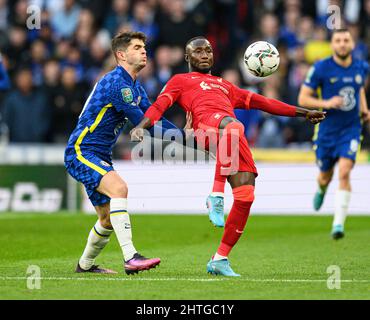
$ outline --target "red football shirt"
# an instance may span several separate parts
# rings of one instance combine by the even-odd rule
[[[200,123],[206,125],[215,126],[215,119],[220,119],[226,116],[235,117],[234,108],[254,109],[258,109],[272,114],[292,117],[296,116],[296,107],[285,103],[275,99],[270,99],[258,94],[242,89],[219,77],[208,74],[204,74],[196,72],[175,75],[170,79],[156,100],[146,112],[144,116],[150,119],[152,125],[159,120],[165,111],[176,101],[186,112],[191,112],[193,117],[193,129],[198,129]],[[210,121],[212,115],[214,120]]]
[[[144,115],[151,119],[152,124],[159,120],[161,115],[176,101],[186,112],[191,112],[193,117],[193,128],[197,130],[199,122],[207,123],[206,119],[211,115],[218,114],[225,116],[230,116],[235,118],[234,108],[242,108],[249,109],[249,101],[254,93],[239,88],[224,79],[212,75],[195,72],[177,74],[171,78],[161,92],[157,99]]]

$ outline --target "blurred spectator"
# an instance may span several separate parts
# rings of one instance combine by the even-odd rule
[[[86,68],[85,74],[84,78],[88,83],[93,84],[96,80],[102,68],[104,60],[108,57],[109,50],[103,43],[100,37],[96,36],[96,37],[92,39],[89,50],[89,54],[84,61]]]
[[[308,16],[301,17],[297,33],[298,40],[301,44],[305,44],[306,42],[314,37],[314,22],[312,18]]]
[[[118,30],[117,30],[120,25],[125,24],[129,22],[129,1],[127,0],[113,0],[112,7],[112,8],[105,19],[104,24],[104,26],[109,32],[112,37],[117,33],[118,33]]]
[[[140,72],[140,82],[143,86],[150,100],[153,101],[157,98],[158,93],[161,89],[160,84],[154,73],[154,64],[152,60],[148,58],[146,67]]]
[[[299,23],[300,13],[299,9],[294,7],[293,8],[286,11],[285,10],[284,17],[284,21],[282,26],[280,29],[280,38],[284,43],[287,47],[290,51],[291,50],[297,47],[300,43],[297,37],[297,32]]]
[[[283,137],[281,133],[284,126],[283,121],[283,117],[278,117],[267,113],[263,113],[263,118],[260,125],[259,132],[257,139],[256,146],[262,148],[284,148],[285,144]],[[264,84],[262,91],[263,95],[269,98],[276,99],[281,99],[275,86],[269,85]],[[271,83],[275,83],[274,79]],[[274,77],[273,74],[270,79]]]
[[[69,67],[74,68],[76,73],[77,81],[79,81],[83,80],[84,72],[84,66],[82,62],[81,52],[79,50],[77,46],[73,45],[72,44],[69,48],[68,52],[66,52],[66,57],[61,62],[62,68]]]
[[[72,67],[65,67],[62,72],[61,79],[61,83],[54,98],[54,105],[52,125],[54,138],[55,142],[63,143],[67,142],[67,139],[77,124],[78,117],[82,110],[86,97],[84,93],[86,90],[82,85],[78,84],[76,70]]]
[[[272,14],[268,13],[264,15],[263,15],[261,19],[260,29],[261,33],[261,40],[263,40],[273,44],[275,46],[277,46],[279,39],[279,22],[276,16]]]
[[[133,30],[144,32],[147,36],[147,43],[146,45],[147,49],[147,53],[149,57],[153,57],[154,42],[155,42],[158,36],[158,27],[154,21],[154,13],[148,3],[142,0],[135,2],[133,9],[133,17],[130,23]]]
[[[365,42],[360,39],[360,26],[357,24],[347,24],[347,28],[348,28],[353,38],[355,43],[355,47],[352,54],[354,58],[361,60],[365,60],[365,62],[368,58],[368,46]]]
[[[27,61],[28,55],[28,50],[27,52],[28,47],[27,36],[26,32],[23,27],[17,26],[13,26],[9,32],[9,43],[7,47],[4,51],[9,59],[9,68],[12,72],[18,65],[23,63]]]
[[[41,40],[37,40],[31,44],[31,55],[30,66],[32,71],[33,79],[33,84],[37,86],[41,85],[43,81],[43,66],[45,61],[48,57],[48,53],[45,45]]]
[[[156,76],[158,80],[161,87],[165,85],[172,75],[171,62],[171,51],[170,47],[166,46],[160,46],[156,51],[155,59],[157,72],[156,71]]]
[[[188,40],[193,37],[199,35],[198,32],[197,26],[194,21],[192,15],[188,14],[185,10],[184,0],[173,0],[166,3],[167,7],[165,11],[161,14],[157,21],[159,28],[159,33],[158,42],[161,46],[163,44],[171,46],[177,46],[183,48]]]
[[[316,26],[314,31],[314,35],[313,39],[307,40],[304,49],[305,58],[308,63],[311,64],[315,63],[318,60],[323,59],[331,55],[332,53],[330,42],[327,39],[328,37],[326,28],[322,26]]]
[[[63,10],[64,4],[64,0],[30,0],[28,1],[30,5],[35,5],[39,7],[40,8],[44,9],[52,15],[56,12],[61,11]]]
[[[11,16],[11,24],[14,25],[25,26],[28,18],[27,8],[28,6],[28,1],[26,0],[19,0],[15,2],[14,11],[14,12]]]
[[[361,33],[362,33],[362,37],[365,43],[369,44],[370,42],[370,0],[364,0],[364,4],[363,8],[364,8],[363,12],[363,16],[361,20],[362,21],[361,24],[362,28]]]
[[[7,0],[0,0],[0,30],[3,31],[7,30],[8,28],[8,22],[9,10],[7,6]]]
[[[80,13],[80,7],[76,4],[75,0],[64,0],[64,4],[63,9],[54,13],[51,18],[51,22],[54,29],[55,35],[60,38],[67,38],[72,36],[75,31],[77,27]]]
[[[30,69],[26,68],[18,71],[16,75],[16,88],[9,93],[5,99],[3,106],[4,123],[8,126],[10,142],[35,143],[40,143],[49,142],[51,137],[47,137],[50,129],[51,111],[49,108],[45,94],[32,86],[32,73]]]

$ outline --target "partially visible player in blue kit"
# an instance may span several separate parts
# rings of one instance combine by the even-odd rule
[[[310,108],[315,108],[319,107],[327,111],[326,118],[323,122],[317,125],[314,140],[314,147],[316,151],[317,164],[320,170],[318,178],[318,189],[314,197],[314,209],[319,210],[322,205],[327,188],[333,177],[334,167],[337,162],[339,167],[339,189],[336,193],[334,219],[332,227],[332,238],[337,239],[344,237],[344,224],[348,211],[351,193],[350,174],[354,166],[361,139],[362,120],[366,121],[370,120],[364,86],[367,75],[369,71],[369,66],[367,62],[354,59],[351,54],[354,47],[354,42],[350,33],[347,29],[339,29],[333,31],[331,38],[331,44],[333,52],[333,56],[317,62],[312,66],[302,87],[299,96],[299,105]],[[316,97],[316,90],[320,90],[321,99]]]
[[[123,253],[125,273],[130,274],[156,267],[160,262],[159,258],[148,259],[139,254],[133,245],[130,219],[127,210],[127,202],[128,188],[126,183],[113,168],[111,155],[113,147],[122,130],[126,118],[136,126],[142,119],[145,112],[151,104],[143,88],[136,78],[140,70],[144,68],[147,60],[145,46],[146,36],[140,32],[125,32],[114,37],[112,41],[112,49],[118,64],[116,68],[102,77],[96,84],[87,100],[79,118],[77,126],[71,135],[65,153],[65,165],[69,174],[78,181],[84,184],[88,195],[97,212],[98,220],[90,232],[85,249],[77,265],[76,272],[117,273],[113,270],[100,268],[94,264],[95,259],[109,241],[109,237],[114,230]],[[173,129],[183,136],[184,132],[162,117],[162,131]]]
[[[0,54],[0,90],[6,90],[10,88],[10,80],[8,75],[5,69],[3,64],[2,59],[1,52]]]

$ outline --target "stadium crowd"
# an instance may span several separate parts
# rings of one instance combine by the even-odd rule
[[[328,5],[335,4],[340,7],[343,18],[356,40],[355,57],[369,60],[368,47],[370,43],[370,0],[347,0],[343,1],[323,0],[310,1],[290,0],[105,0],[20,0],[14,1],[0,0],[0,48],[3,63],[11,79],[11,87],[0,92],[0,111],[3,133],[8,132],[10,142],[37,143],[66,143],[94,83],[103,74],[114,67],[115,62],[110,51],[110,39],[120,31],[128,29],[144,32],[148,37],[147,49],[149,58],[147,66],[141,72],[140,79],[150,98],[154,100],[168,79],[174,74],[188,71],[184,59],[184,45],[192,36],[205,35],[214,47],[215,65],[213,72],[240,86],[260,93],[268,97],[279,99],[291,104],[297,104],[297,94],[310,65],[317,60],[330,55],[329,31],[326,26]],[[269,148],[280,147],[309,147],[314,127],[299,118],[276,117],[254,111],[249,113],[248,139],[252,146]],[[248,44],[257,40],[264,40],[276,45],[280,53],[280,67],[275,74],[265,79],[259,79],[250,75],[244,67],[243,54]],[[28,9],[31,4],[41,8],[41,29],[26,28],[30,15]],[[179,108],[171,108],[165,116],[181,127],[185,122],[185,116]],[[370,148],[370,125],[364,128],[364,147]],[[370,96],[369,80],[366,92]],[[127,157],[123,150],[119,157]],[[129,140],[127,136],[119,141]]]

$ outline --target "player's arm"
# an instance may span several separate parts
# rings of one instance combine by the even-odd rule
[[[303,107],[310,108],[335,109],[341,107],[343,104],[343,98],[339,96],[335,96],[330,99],[326,100],[321,99],[316,96],[317,89],[322,86],[325,75],[325,69],[321,62],[319,62],[310,67],[305,80],[301,87],[298,98],[298,104]]]
[[[241,89],[233,85],[232,90],[230,97],[232,103],[236,108],[255,109],[260,110],[271,114],[283,116],[294,117],[304,117],[313,123],[317,123],[321,121],[325,118],[325,113],[320,111],[307,109],[290,105],[278,100],[265,97],[262,95],[246,90]]]
[[[321,122],[325,117],[325,112],[317,111],[291,105],[285,103],[281,101],[274,99],[267,98],[263,96],[253,92],[249,102],[249,108],[261,110],[268,113],[276,115],[292,117],[303,117],[315,124]]]
[[[131,132],[131,139],[134,141],[141,141],[143,137],[143,129],[147,129],[153,126],[162,116],[167,109],[171,107],[176,100],[180,94],[181,90],[181,85],[179,80],[175,77],[171,78],[162,91],[156,100],[147,110],[144,115],[144,117],[141,121]]]
[[[181,129],[176,126],[171,122],[164,117],[161,117],[160,119],[162,127],[164,130],[164,132],[168,130],[174,130],[172,129],[179,130],[184,136],[184,130]],[[139,106],[144,113],[148,110],[151,105],[151,103],[144,89],[142,87],[141,90],[142,99]]]
[[[301,106],[308,108],[336,109],[339,108],[343,105],[343,98],[340,96],[335,96],[331,98],[326,100],[320,99],[316,96],[316,91],[310,87],[304,84],[301,87],[298,98],[298,104]]]

